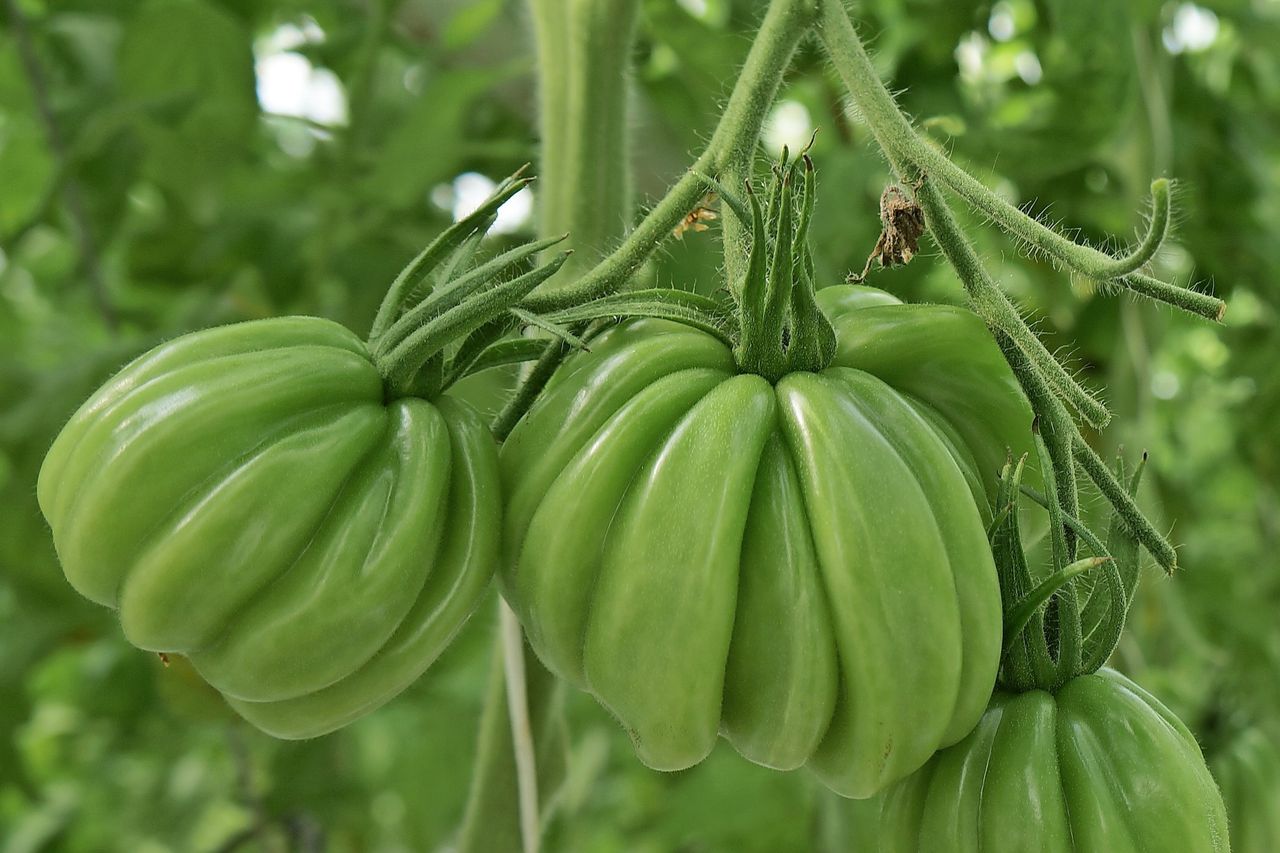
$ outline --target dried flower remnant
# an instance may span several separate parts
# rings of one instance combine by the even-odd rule
[[[903,188],[897,185],[889,185],[882,194],[880,201],[880,216],[882,224],[882,231],[861,272],[848,274],[847,282],[860,283],[864,281],[873,263],[878,260],[882,268],[906,264],[919,252],[919,240],[926,228],[922,209]]]

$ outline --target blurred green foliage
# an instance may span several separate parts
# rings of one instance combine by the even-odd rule
[[[395,703],[342,732],[310,743],[277,743],[238,723],[190,672],[127,647],[110,614],[83,601],[64,583],[33,496],[37,467],[54,434],[90,389],[155,341],[208,325],[283,313],[323,314],[363,332],[393,274],[448,221],[473,172],[496,179],[536,156],[535,67],[523,6],[508,0],[6,0],[0,33],[0,853],[47,851],[427,850],[447,848],[462,816],[489,667],[494,606],[485,606],[438,667]],[[1085,382],[1105,388],[1118,419],[1097,446],[1151,451],[1143,503],[1173,531],[1185,570],[1170,580],[1149,572],[1116,662],[1175,706],[1213,754],[1240,732],[1274,724],[1280,699],[1280,429],[1280,52],[1280,7],[1276,3],[868,0],[855,9],[883,73],[934,139],[999,191],[1098,242],[1135,233],[1147,183],[1156,173],[1178,177],[1176,236],[1159,260],[1161,274],[1209,279],[1231,305],[1220,328],[1104,293],[1020,254],[973,216],[969,222],[996,277],[1039,324],[1051,347],[1070,347]],[[569,697],[570,767],[549,834],[549,849],[594,851],[851,850],[866,816],[797,775],[749,766],[726,748],[695,770],[662,776],[641,767],[619,729],[589,699]],[[746,50],[764,0],[645,0],[635,57],[633,147],[639,199],[657,199],[707,137]],[[818,273],[832,284],[861,265],[879,230],[875,206],[888,174],[812,44],[799,54],[769,141],[797,141],[818,125],[819,202],[814,238]],[[658,283],[716,289],[720,254],[711,233],[672,241],[645,273]],[[961,301],[951,271],[928,255],[871,282],[916,300]],[[499,383],[472,389],[492,408]],[[489,248],[533,232],[527,220]]]

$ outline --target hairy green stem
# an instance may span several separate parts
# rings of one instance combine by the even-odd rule
[[[973,308],[994,331],[1002,332],[1010,338],[1053,389],[1057,396],[1065,400],[1093,425],[1104,427],[1111,417],[1106,407],[1072,377],[1023,321],[1015,306],[990,278],[971,244],[961,230],[939,189],[926,178],[919,186],[917,198],[925,215],[930,233],[956,271],[969,296]]]
[[[795,49],[815,18],[815,0],[773,0],[765,17],[715,131],[705,150],[622,243],[573,285],[527,298],[521,307],[537,312],[554,311],[607,293],[623,285],[670,234],[672,230],[710,188],[699,173],[719,174],[732,164],[749,163],[764,120]]]
[[[821,0],[822,11],[817,30],[826,50],[876,140],[904,179],[909,179],[913,172],[925,174],[945,185],[1034,252],[1042,253],[1069,269],[1096,281],[1112,281],[1141,292],[1142,283],[1131,282],[1129,277],[1148,262],[1156,253],[1168,231],[1170,198],[1169,181],[1160,178],[1152,183],[1152,212],[1147,233],[1133,250],[1118,258],[1070,240],[1002,199],[918,134],[878,76],[841,0]],[[1218,319],[1221,308],[1185,295],[1192,292],[1169,285],[1172,290],[1157,293],[1148,286],[1145,294],[1211,319]]]
[[[1141,273],[1135,272],[1122,276],[1120,282],[1123,286],[1139,295],[1171,305],[1189,313],[1219,322],[1223,319],[1226,309],[1226,303],[1222,300],[1205,293],[1171,284]]]
[[[491,429],[498,440],[503,441],[527,411],[549,380],[564,357],[566,346],[562,340],[554,338],[548,340],[540,356],[522,380],[515,393],[493,422]]]
[[[539,87],[541,148],[539,229],[543,235],[571,232],[575,255],[565,267],[565,271],[543,286],[542,291],[554,291],[600,260],[628,230],[632,211],[628,143],[628,81],[631,44],[640,0],[531,0],[541,78]]]

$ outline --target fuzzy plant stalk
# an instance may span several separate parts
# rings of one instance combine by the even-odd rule
[[[772,0],[767,10],[712,137],[697,159],[617,247],[570,285],[532,295],[522,304],[532,312],[558,311],[621,289],[714,184],[706,180],[730,167],[743,169],[755,150],[760,131],[796,47],[809,32],[816,17],[816,0]]]
[[[913,186],[928,229],[963,283],[973,310],[984,319],[1012,367],[1037,416],[1044,447],[1043,461],[1046,483],[1051,483],[1054,519],[1074,517],[1078,507],[1077,471],[1083,472],[1113,508],[1120,523],[1167,572],[1176,566],[1176,551],[1141,512],[1131,494],[1082,437],[1080,421],[1101,429],[1111,417],[1104,404],[1072,375],[1071,371],[1046,349],[1008,297],[997,287],[956,221],[944,191],[958,196],[1019,244],[1029,256],[1045,257],[1067,272],[1087,277],[1109,291],[1125,290],[1211,320],[1221,320],[1226,304],[1209,294],[1162,281],[1142,272],[1166,238],[1170,217],[1169,181],[1158,178],[1152,185],[1152,209],[1146,232],[1132,249],[1116,257],[1072,241],[1001,199],[918,134],[876,73],[841,0],[822,0],[818,34],[855,107],[901,182]],[[1064,559],[1074,558],[1079,533],[1064,523],[1060,527]]]
[[[544,289],[562,286],[599,261],[616,245],[631,224],[631,181],[628,144],[629,62],[639,6],[638,0],[531,0],[530,8],[537,49],[539,76],[539,124],[540,136],[539,231],[544,237],[569,232],[576,255]]]

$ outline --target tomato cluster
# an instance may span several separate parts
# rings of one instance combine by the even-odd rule
[[[86,597],[118,610],[125,638],[140,648],[184,657],[246,720],[281,738],[320,736],[380,707],[425,672],[477,606],[494,572],[534,651],[553,673],[593,694],[629,732],[641,761],[658,770],[681,770],[704,760],[722,736],[752,762],[784,770],[806,767],[842,796],[878,799],[874,838],[884,853],[1145,850],[1226,851],[1226,811],[1194,737],[1160,702],[1103,664],[1117,641],[1137,576],[1137,537],[1119,515],[1104,545],[1056,498],[1065,478],[1034,429],[1024,385],[978,315],[950,306],[910,305],[869,286],[815,288],[805,237],[812,208],[812,164],[804,157],[804,194],[793,200],[800,161],[779,170],[768,210],[727,197],[755,235],[729,333],[714,318],[678,323],[698,302],[645,298],[658,314],[614,323],[587,341],[514,306],[564,260],[502,280],[555,240],[522,248],[461,274],[497,205],[523,185],[513,177],[479,212],[442,235],[393,286],[367,343],[336,323],[303,317],[256,321],[195,333],[161,345],[124,368],[81,407],[57,438],[40,473],[38,496],[69,582]],[[501,446],[472,407],[447,389],[467,371],[526,358],[528,341],[506,340],[516,317],[584,349],[565,359]],[[1027,569],[1018,522],[1021,462],[1033,447],[1039,450],[1056,572],[1044,578]],[[1222,760],[1233,810],[1265,811],[1249,797],[1251,775],[1273,772],[1274,755],[1243,742]],[[1101,565],[1108,573],[1078,602],[1073,579]],[[1246,849],[1270,849],[1266,818],[1257,817]],[[1095,555],[1076,561],[1080,541]]]

